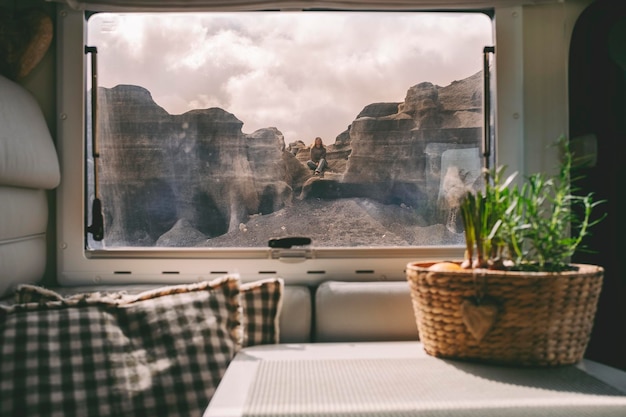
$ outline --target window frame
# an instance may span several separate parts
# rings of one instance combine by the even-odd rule
[[[290,249],[254,248],[197,248],[173,249],[169,248],[85,250],[85,140],[85,66],[88,58],[84,53],[86,30],[84,13],[59,5],[58,34],[59,55],[58,66],[58,101],[59,105],[58,144],[62,165],[62,184],[58,190],[57,207],[58,242],[57,271],[59,284],[76,285],[89,283],[108,284],[151,282],[173,283],[205,280],[226,273],[239,273],[245,281],[272,276],[280,276],[293,283],[314,283],[329,279],[365,281],[370,280],[405,280],[405,265],[413,261],[462,259],[464,248],[459,246],[438,246],[387,248],[374,247],[336,248],[299,247]],[[514,47],[521,41],[521,19],[512,19],[516,12],[521,13],[521,7],[494,9],[494,44],[497,44],[496,67],[502,62],[506,63],[506,71],[498,71],[496,99],[492,106],[496,116],[496,149],[501,151],[495,157],[514,171],[520,167],[522,123],[501,119],[497,116],[503,108],[513,107],[521,108],[522,86],[520,68],[509,63],[521,62],[521,49]],[[510,138],[504,145],[497,139],[504,136]]]

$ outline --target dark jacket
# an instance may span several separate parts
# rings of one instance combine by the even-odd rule
[[[310,153],[310,158],[313,162],[318,163],[322,158],[326,158],[326,148],[322,146],[323,147],[317,148],[314,144],[311,148]]]

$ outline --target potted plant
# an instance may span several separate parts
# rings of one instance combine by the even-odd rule
[[[562,161],[557,175],[549,177],[541,173],[531,175],[520,185],[514,183],[516,174],[505,177],[503,167],[485,173],[485,190],[467,193],[460,205],[466,245],[465,260],[458,262],[408,263],[407,274],[419,333],[426,352],[434,356],[518,365],[552,366],[576,363],[582,359],[590,336],[603,277],[603,268],[596,266],[570,263],[570,258],[581,246],[590,229],[605,216],[593,219],[592,214],[601,201],[594,201],[594,194],[576,195],[574,169],[576,164],[568,142],[564,137],[556,143],[562,151]]]

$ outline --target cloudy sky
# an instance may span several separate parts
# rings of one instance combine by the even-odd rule
[[[276,127],[284,134],[286,143],[301,140],[308,144],[318,135],[329,145],[351,123],[365,105],[376,102],[401,102],[410,87],[424,81],[443,86],[472,75],[481,70],[483,46],[492,45],[491,21],[483,14],[352,13],[302,12],[258,13],[225,13],[181,15],[124,15],[102,14],[93,16],[89,21],[88,44],[98,47],[99,85],[110,88],[120,84],[135,84],[149,89],[156,103],[172,114],[181,114],[189,110],[218,107],[232,113],[244,123],[243,131],[249,134],[262,127]]]

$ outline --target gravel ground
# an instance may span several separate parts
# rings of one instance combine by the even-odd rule
[[[294,200],[293,204],[269,215],[256,215],[251,217],[248,222],[240,224],[238,229],[221,236],[209,240],[198,246],[213,247],[266,247],[269,239],[275,237],[300,236],[311,237],[313,246],[322,247],[357,246],[396,246],[419,245],[463,244],[463,234],[450,232],[444,225],[427,225],[412,209],[393,205],[385,205],[366,199],[351,199],[325,200],[317,198]]]

